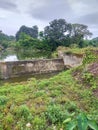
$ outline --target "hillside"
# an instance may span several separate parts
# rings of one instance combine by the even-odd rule
[[[95,120],[98,124],[98,64],[97,60],[98,56],[97,57],[98,50],[94,50],[90,49],[92,50],[87,50],[86,49],[84,58],[83,63],[81,66],[62,72],[59,74],[55,76],[48,79],[38,80],[34,78],[32,78],[27,81],[19,83],[7,83],[2,85],[0,89],[0,112],[1,110],[0,117],[0,130],[54,130],[67,130],[67,125],[62,122],[66,121],[65,122],[76,119],[79,113],[85,113],[90,120]],[[94,122],[91,128],[96,127],[96,129],[95,130],[98,128]],[[85,120],[83,117],[82,121]]]

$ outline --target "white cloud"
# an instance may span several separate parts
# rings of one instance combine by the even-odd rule
[[[17,1],[9,0],[0,0],[0,31],[2,28],[2,31],[8,34],[15,34],[20,27],[21,26],[23,25],[30,26],[38,25],[39,28],[42,29],[52,20],[58,18],[62,18],[66,19],[67,22],[76,23],[82,23],[88,25],[90,29],[94,34],[94,37],[97,33],[98,35],[98,32],[96,28],[98,24],[98,10],[97,6],[98,4],[98,0],[15,0]]]

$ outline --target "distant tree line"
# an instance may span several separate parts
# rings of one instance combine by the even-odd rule
[[[51,51],[53,51],[59,46],[65,46],[70,47],[71,45],[75,45],[79,47],[83,47],[88,46],[89,42],[89,40],[87,40],[87,38],[92,36],[92,33],[89,31],[87,26],[85,25],[76,23],[76,24],[67,23],[65,19],[55,19],[49,23],[49,25],[44,28],[44,31],[38,31],[38,27],[36,26],[34,26],[31,28],[25,26],[21,26],[19,30],[16,34],[16,39],[18,42],[18,46],[30,47],[32,46],[40,49],[44,49],[44,46],[50,48]]]
[[[15,42],[15,37],[13,36],[9,36],[5,34],[1,31],[0,32],[0,49],[4,49],[8,47],[13,43],[11,42]]]
[[[84,47],[91,45],[89,46],[94,46],[96,47],[98,43],[98,38],[96,38],[92,40],[88,40],[88,38],[92,36],[92,33],[88,30],[88,26],[82,24],[74,23],[76,24],[68,23],[67,23],[65,19],[56,19],[52,21],[51,21],[48,26],[45,27],[43,31],[39,31],[38,27],[37,25],[30,27],[24,26],[24,25],[20,27],[20,28],[17,32],[15,37],[11,36],[8,36],[1,32],[0,33],[0,45],[3,45],[5,48],[10,45],[8,45],[8,44],[10,40],[12,47],[15,44],[15,47],[19,49],[20,48],[28,49],[32,49],[39,52],[51,52],[55,50],[59,46],[67,46],[65,47],[76,46],[81,48]],[[14,43],[13,45],[12,42],[14,42]],[[13,41],[15,41],[16,38],[16,42]]]

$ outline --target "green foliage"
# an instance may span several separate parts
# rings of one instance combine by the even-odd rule
[[[80,130],[89,130],[87,129],[93,130],[97,130],[98,128],[98,127],[95,121],[88,119],[88,118],[84,113],[80,113],[75,119],[70,119],[70,118],[65,120],[63,123],[65,124],[65,129],[68,130],[75,130],[73,129]]]
[[[35,116],[32,123],[33,123],[33,127],[34,125],[33,129],[38,130],[45,130],[46,128],[46,121],[45,117],[42,116],[38,117],[40,116]]]
[[[1,51],[3,49],[5,49],[10,46],[12,42],[15,42],[15,40],[14,36],[9,36],[1,32],[0,33],[0,47]]]
[[[14,119],[12,114],[10,113],[9,113],[2,119],[4,120],[3,123],[3,128],[0,129],[2,130],[4,129],[11,130],[14,123]],[[10,125],[9,126],[9,124],[10,124]]]
[[[92,46],[97,47],[98,47],[98,37],[94,38],[93,38],[90,42]]]
[[[8,113],[6,117],[4,119],[5,123],[9,123],[7,124],[11,123],[14,123],[14,119],[12,114],[10,113]]]
[[[9,99],[5,96],[4,95],[0,96],[0,106],[6,105],[6,104],[8,100]]]
[[[27,35],[28,35],[33,38],[37,38],[38,36],[38,27],[36,25],[31,28],[29,27],[27,27],[23,25],[24,26],[21,26],[19,30],[16,34],[16,38],[17,42],[21,37],[21,34],[24,33]]]
[[[77,107],[75,103],[73,102],[67,102],[66,104],[66,108],[70,114],[71,113],[72,113],[77,111]]]
[[[47,41],[48,45],[50,46],[52,51],[56,50],[57,47],[63,44],[63,42],[65,38],[65,31],[66,33],[68,29],[67,28],[67,23],[65,19],[56,19],[54,20],[49,23],[50,25],[45,27],[44,30],[44,36]]]
[[[47,41],[44,40],[42,41],[38,39],[35,39],[24,33],[21,33],[19,41],[16,43],[16,47],[19,51],[20,49],[20,53],[17,54],[19,58],[21,54],[21,58],[19,59],[26,58],[24,57],[29,58],[34,58],[38,57],[36,58],[43,57],[47,57],[51,56],[51,50],[50,46],[46,43],[45,42]]]
[[[61,108],[61,106],[54,104],[52,104],[48,106],[47,109],[46,113],[46,117],[49,123],[54,124],[58,123],[63,121],[65,117],[64,112]]]
[[[78,78],[74,77],[73,76],[73,70],[69,70],[62,72],[53,77],[46,79],[47,78],[38,80],[34,78],[29,79],[28,81],[17,83],[6,83],[1,85],[0,94],[1,96],[5,96],[4,101],[7,96],[7,100],[4,103],[3,107],[0,107],[0,121],[1,123],[0,128],[1,130],[5,129],[9,130],[13,129],[20,130],[51,130],[55,129],[60,130],[60,129],[67,130],[67,128],[74,130],[72,129],[78,130],[78,122],[83,122],[83,124],[79,125],[82,129],[86,126],[89,126],[86,128],[91,129],[96,126],[94,124],[93,118],[97,123],[98,121],[98,116],[97,112],[98,108],[98,97],[96,97],[93,93],[93,89],[90,88],[92,87],[85,87],[85,83],[84,85],[80,82],[78,82]],[[86,73],[84,75],[84,79],[88,82],[92,82],[92,76]],[[86,118],[85,118],[77,115],[82,111],[86,113]],[[80,70],[80,74],[84,73],[83,68],[82,66]],[[84,119],[86,120],[87,119],[88,124],[84,124]],[[78,75],[79,73],[79,67],[78,69],[74,68],[74,71],[78,70]],[[82,78],[82,76],[79,77]]]
[[[23,118],[27,120],[30,114],[30,112],[29,108],[25,105],[21,105],[20,107],[16,108],[16,112],[14,113],[16,113],[16,117],[20,118],[24,117]]]
[[[85,64],[83,65],[91,63],[97,60],[97,56],[95,52],[96,52],[96,49],[95,51],[92,49],[90,50],[86,50],[85,52],[85,56],[83,60],[83,64]]]
[[[84,80],[88,83],[94,81],[94,77],[91,73],[85,72],[83,75]]]
[[[90,85],[91,89],[93,89],[93,90],[97,88],[97,85],[96,80],[97,80],[92,74],[88,72],[84,72],[83,75],[84,83],[87,83],[85,84]]]

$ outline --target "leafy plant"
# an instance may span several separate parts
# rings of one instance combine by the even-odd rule
[[[63,122],[65,125],[65,129],[68,130],[90,130],[88,129],[93,130],[98,130],[98,127],[96,122],[88,118],[84,113],[80,113],[76,118],[72,120],[71,118],[67,119]]]
[[[26,118],[24,119],[28,119],[28,118],[30,114],[30,111],[28,107],[26,105],[22,105],[18,108],[17,108],[16,112],[16,116],[20,118],[21,117]]]
[[[38,130],[45,130],[46,128],[46,121],[44,117],[35,116],[35,118],[33,120],[33,129]]]
[[[64,115],[65,117],[64,112],[61,108],[60,105],[59,105],[52,104],[48,106],[46,113],[46,118],[47,118],[49,123],[56,124],[54,123],[62,122],[64,119]]]
[[[96,61],[96,60],[98,57],[95,53],[93,49],[91,50],[86,50],[84,59],[83,60],[83,65],[91,63],[95,61]]]
[[[83,75],[83,80],[84,78],[85,83],[90,85],[92,89],[96,89],[97,85],[96,83],[96,79],[91,73],[87,72],[86,71]]]
[[[4,96],[0,96],[0,106],[2,106],[6,104],[8,100],[8,98],[7,97],[3,95]]]

